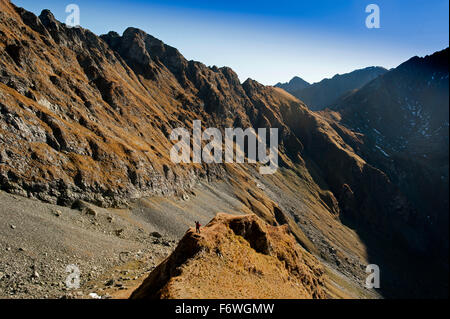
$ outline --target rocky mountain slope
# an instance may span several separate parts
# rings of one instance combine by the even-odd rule
[[[425,291],[423,287],[433,282],[427,279],[410,282],[410,277],[398,277],[411,254],[424,251],[416,243],[422,234],[415,224],[417,211],[384,172],[367,162],[358,151],[357,146],[364,142],[359,135],[310,110],[306,105],[280,88],[266,87],[250,79],[241,84],[235,72],[227,67],[208,67],[199,62],[186,60],[178,50],[138,29],[128,28],[122,35],[112,32],[99,37],[84,28],[70,28],[55,20],[51,12],[44,10],[39,17],[4,0],[0,2],[0,190],[48,203],[76,208],[76,203],[81,200],[106,208],[126,208],[137,202],[143,218],[160,227],[165,226],[179,233],[191,217],[201,215],[204,220],[228,207],[237,214],[255,214],[270,225],[285,225],[298,243],[335,276],[352,283],[351,297],[364,297],[365,264],[379,263],[384,272],[398,279],[394,282],[382,279],[382,292],[385,296],[440,295],[434,291]],[[181,126],[191,130],[194,120],[201,120],[204,127],[278,128],[280,168],[274,175],[260,175],[257,164],[175,164],[170,159],[171,142],[169,137],[172,130]],[[177,204],[152,203],[154,196],[190,202],[188,218]],[[211,206],[207,211],[196,200],[205,189],[198,190],[198,185],[207,185]],[[385,246],[396,257],[395,261],[383,259]],[[226,184],[226,192],[220,189],[215,182]]]
[[[0,191],[0,262],[0,299],[9,298],[89,298],[90,292],[106,298],[112,298],[116,292],[126,292],[125,288],[138,286],[142,279],[172,252],[177,237],[142,219],[136,211],[114,210],[102,209],[85,203],[84,209],[72,209],[44,203]],[[70,289],[66,284],[67,277],[75,272],[74,268],[66,269],[75,265],[79,271],[80,289]]]
[[[330,79],[325,79],[317,83],[302,87],[298,87],[293,85],[281,87],[305,103],[312,110],[321,110],[331,106],[338,99],[343,95],[349,93],[362,87],[377,77],[388,71],[381,67],[370,67],[339,75],[339,74]]]

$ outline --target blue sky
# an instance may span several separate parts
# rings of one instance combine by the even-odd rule
[[[121,34],[128,26],[137,27],[175,47],[187,58],[203,62],[208,65],[228,66],[234,69],[243,82],[249,77],[267,85],[288,81],[296,75],[310,82],[317,82],[324,78],[373,65],[391,68],[416,55],[423,56],[445,48],[449,45],[449,0],[359,0],[271,1],[261,0],[233,1],[199,0],[195,1],[143,0],[118,1],[112,0],[74,0],[70,1],[52,0],[11,0],[16,4],[38,14],[44,9],[50,9],[58,19],[64,22],[66,18],[65,7],[70,3],[78,4],[81,12],[81,25],[97,34],[102,34],[112,30]],[[366,29],[365,22],[367,15],[364,8],[372,2],[380,7],[381,29]]]

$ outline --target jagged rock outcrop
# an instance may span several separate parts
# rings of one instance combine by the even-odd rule
[[[4,190],[54,203],[69,205],[76,199],[82,199],[104,206],[118,206],[126,204],[129,199],[145,195],[174,193],[190,187],[199,176],[214,175],[214,167],[197,174],[198,167],[175,172],[164,149],[168,150],[167,139],[171,126],[182,125],[177,119],[178,115],[162,115],[179,103],[173,98],[167,99],[163,93],[153,98],[154,87],[144,87],[124,60],[115,54],[104,41],[87,30],[80,28],[69,28],[57,21],[48,10],[44,10],[39,18],[33,18],[32,14],[3,1],[1,15],[1,78],[2,88],[0,92],[1,139],[2,147],[0,182]]]
[[[282,298],[297,299],[326,298],[323,270],[316,259],[303,250],[288,232],[285,226],[274,227],[265,223],[255,215],[235,216],[224,214],[219,214],[198,234],[191,228],[179,243],[172,255],[156,268],[136,291],[131,295],[132,299],[177,298],[200,298],[204,299],[217,298],[223,299],[236,298],[261,299]]]

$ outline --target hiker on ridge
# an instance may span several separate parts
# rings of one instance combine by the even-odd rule
[[[196,233],[200,233],[201,232],[200,229],[201,225],[199,221],[196,221],[195,223],[196,229]]]

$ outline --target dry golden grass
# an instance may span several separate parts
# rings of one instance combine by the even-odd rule
[[[322,298],[326,296],[323,290],[323,271],[317,260],[301,248],[292,236],[288,234],[287,227],[269,226],[255,215],[235,216],[219,213],[207,226],[203,228],[201,234],[196,234],[193,228],[189,230],[174,253],[154,271],[139,289],[133,294],[132,298],[204,298],[208,299],[229,298],[267,299],[278,298],[298,299],[303,298]]]

